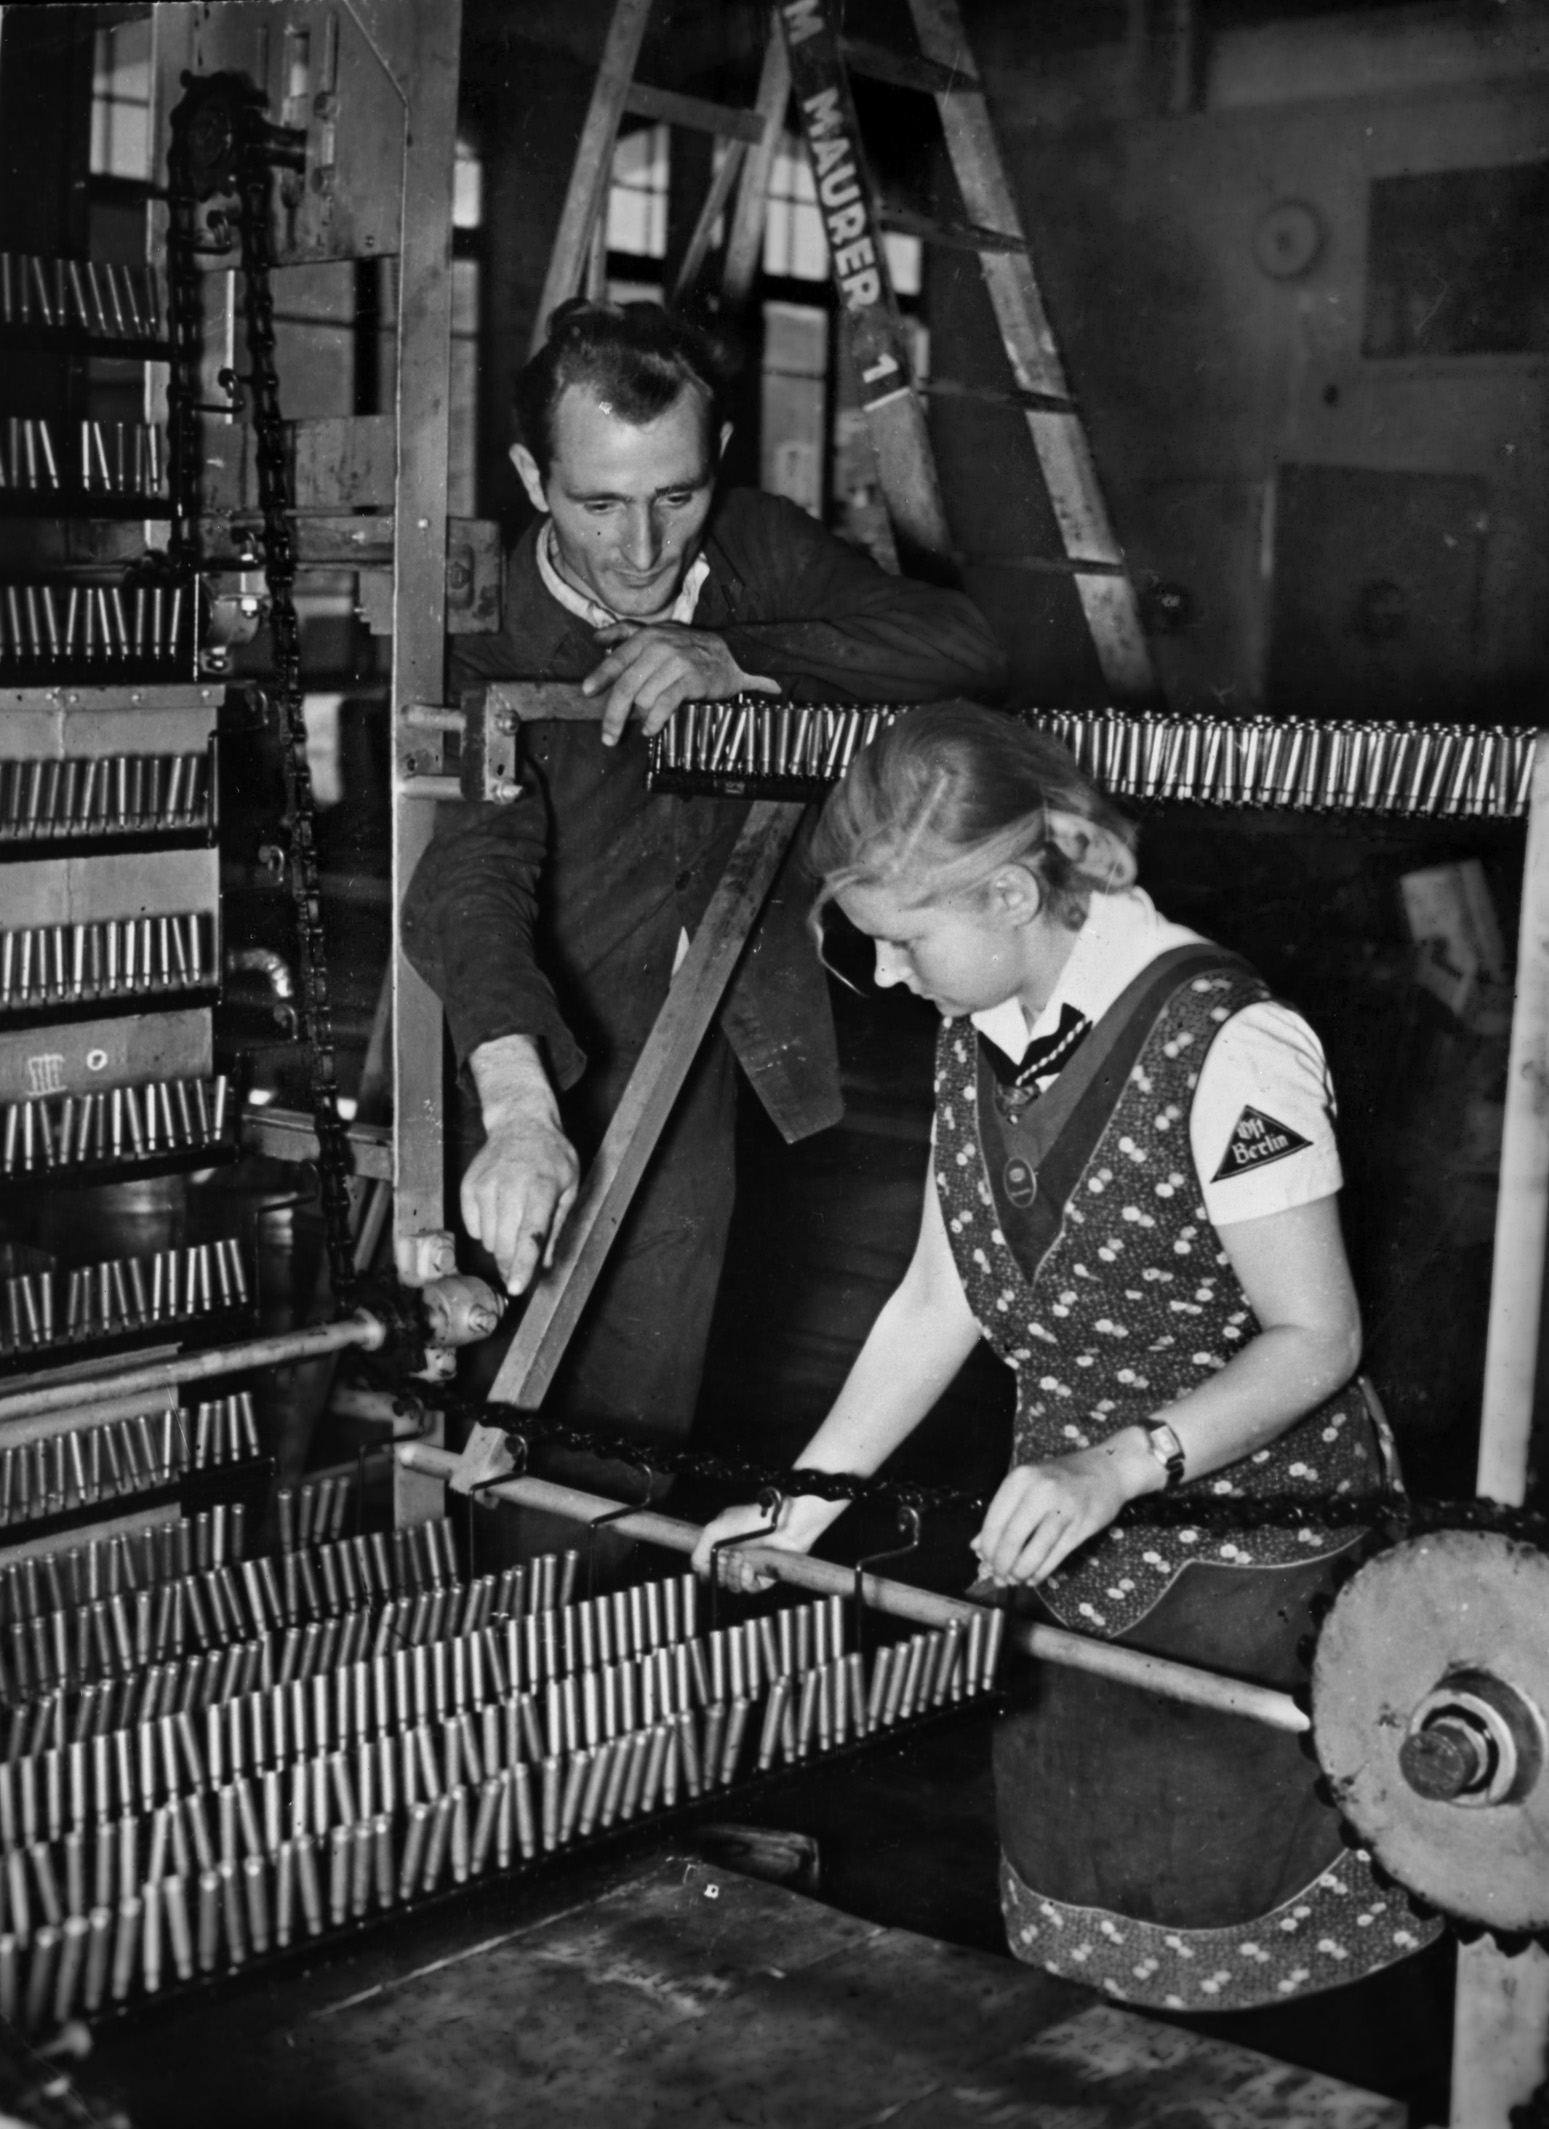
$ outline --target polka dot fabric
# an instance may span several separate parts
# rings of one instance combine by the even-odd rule
[[[1187,1135],[1190,1106],[1209,1043],[1232,1013],[1268,994],[1251,976],[1218,974],[1186,978],[1161,1010],[1102,1136],[1070,1194],[1058,1236],[1030,1285],[1000,1230],[978,1140],[978,1037],[967,1023],[945,1022],[937,1049],[935,1185],[968,1303],[993,1349],[1018,1375],[1015,1461],[1024,1463],[1070,1454],[1153,1414],[1211,1377],[1260,1329],[1205,1212]],[[1268,1447],[1180,1489],[1212,1503],[1237,1495],[1306,1495],[1306,1522],[1233,1534],[1216,1529],[1121,1527],[1101,1534],[1040,1586],[1044,1601],[1071,1626],[1109,1636],[1122,1634],[1144,1617],[1191,1559],[1240,1568],[1316,1560],[1347,1546],[1350,1533],[1318,1523],[1317,1500],[1369,1490],[1383,1481],[1376,1440],[1359,1388],[1352,1384]]]
[[[1001,1891],[1009,1943],[1015,1955],[1050,1972],[1100,1990],[1115,2000],[1175,2011],[1231,2010],[1263,2005],[1342,1985],[1410,1955],[1437,1936],[1438,1924],[1414,1918],[1403,1894],[1376,1888],[1366,1850],[1356,1849],[1343,1853],[1301,1893],[1252,1921],[1228,1927],[1183,1929],[1051,1900],[1029,1889],[1003,1859]]]

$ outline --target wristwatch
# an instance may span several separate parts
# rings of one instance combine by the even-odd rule
[[[1166,1474],[1165,1492],[1173,1490],[1182,1484],[1185,1476],[1185,1453],[1181,1442],[1172,1426],[1162,1419],[1141,1422],[1149,1454],[1162,1466]]]

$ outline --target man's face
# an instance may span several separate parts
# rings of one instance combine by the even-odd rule
[[[706,401],[700,393],[687,387],[662,415],[643,427],[620,419],[583,386],[570,386],[555,407],[553,457],[546,483],[529,451],[518,444],[512,454],[530,501],[551,515],[563,572],[616,614],[629,620],[654,618],[672,603],[698,550],[711,502],[719,450],[713,448]]]

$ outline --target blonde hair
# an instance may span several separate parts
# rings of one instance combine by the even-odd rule
[[[822,880],[810,922],[818,933],[824,905],[849,886],[884,887],[913,904],[978,893],[1008,864],[1023,864],[1037,877],[1051,918],[1079,931],[1092,893],[1121,891],[1135,881],[1134,828],[1086,778],[1064,746],[1014,715],[955,700],[909,710],[859,753],[825,803],[810,845],[809,866]],[[1065,839],[1054,836],[1056,815]]]

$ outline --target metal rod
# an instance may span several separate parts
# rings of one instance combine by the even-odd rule
[[[1031,1621],[1008,1622],[1007,1642],[1034,1657],[1141,1687],[1173,1699],[1238,1714],[1294,1735],[1308,1731],[1311,1722],[1289,1695]],[[927,1627],[944,1629],[956,1621],[964,1631],[985,1607],[867,1574],[861,1585],[868,1606]],[[618,1507],[617,1503],[577,1489],[534,1478],[515,1478],[483,1486],[480,1493],[585,1523]],[[742,1555],[782,1581],[826,1595],[849,1595],[856,1584],[853,1570],[825,1560],[749,1543]],[[699,1526],[646,1509],[618,1518],[612,1527],[625,1536],[683,1553],[692,1552],[702,1534]],[[459,1463],[457,1454],[420,1442],[400,1444],[394,1452],[401,1466],[429,1477],[447,1480]]]
[[[386,1342],[387,1328],[380,1319],[361,1311],[345,1321],[247,1341],[123,1372],[36,1387],[0,1399],[0,1423],[40,1413],[85,1407],[97,1400],[163,1390],[184,1382],[208,1379],[242,1370],[317,1357],[352,1348],[375,1352]]]

